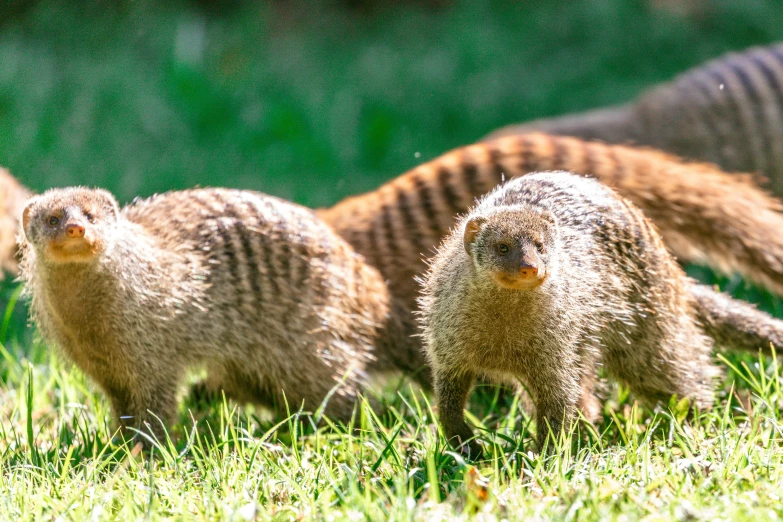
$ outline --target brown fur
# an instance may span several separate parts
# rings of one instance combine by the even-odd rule
[[[369,193],[349,198],[317,213],[387,277],[391,292],[413,308],[418,291],[413,278],[426,270],[422,256],[429,255],[460,214],[466,211],[475,200],[506,179],[541,170],[563,169],[591,176],[614,189],[637,205],[657,226],[667,245],[681,261],[705,263],[722,272],[736,272],[783,295],[783,215],[780,202],[757,188],[747,176],[728,175],[711,165],[687,162],[662,152],[535,133],[498,139],[490,142],[459,148],[420,166]],[[408,369],[420,369],[425,363],[424,357],[412,352],[412,358],[402,365]]]
[[[630,104],[508,126],[492,133],[487,139],[536,131],[600,140],[612,143],[633,143],[655,147],[681,156],[715,163],[730,171],[757,172],[770,179],[775,194],[783,195],[783,43],[761,47],[754,47],[738,53],[729,53],[685,72],[670,82],[664,83],[644,93]]]
[[[5,169],[0,167],[0,279],[2,279],[5,271],[15,276],[19,274],[18,257],[18,249],[16,239],[16,235],[18,228],[18,220],[27,201],[32,195],[31,191],[22,185]]]
[[[140,428],[148,422],[153,435],[162,435],[157,417],[167,426],[176,416],[178,390],[189,367],[207,365],[207,390],[224,390],[229,397],[281,409],[284,395],[290,407],[315,411],[331,393],[325,413],[344,420],[352,414],[356,393],[364,387],[369,371],[392,365],[378,354],[404,352],[405,333],[381,275],[307,209],[253,192],[218,189],[193,190],[163,194],[131,204],[120,211],[114,198],[106,191],[76,188],[52,190],[31,200],[24,213],[23,278],[32,301],[32,314],[44,338],[57,346],[103,389],[111,400],[113,411],[125,428]]]
[[[462,412],[475,377],[522,380],[531,393],[536,409],[539,444],[543,445],[550,428],[555,435],[573,420],[580,400],[590,393],[598,363],[645,400],[655,401],[675,395],[687,398],[698,408],[709,408],[713,402],[712,380],[720,373],[711,360],[712,342],[698,325],[688,279],[664,246],[661,238],[639,209],[596,181],[562,172],[536,174],[511,181],[483,198],[443,242],[425,278],[421,303],[424,341],[434,374],[440,420],[448,439],[463,443],[473,437]],[[479,451],[474,443],[470,452]]]

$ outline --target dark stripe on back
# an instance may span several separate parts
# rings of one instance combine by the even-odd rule
[[[760,95],[749,74],[742,68],[751,66],[751,62],[746,60],[738,61],[731,60],[726,62],[727,66],[734,72],[742,84],[744,92],[747,95],[745,99],[750,101],[753,120],[758,131],[755,135],[760,139],[761,150],[761,154],[764,155],[770,150],[768,133],[766,127],[766,118],[763,109],[763,100]],[[761,158],[756,159],[753,153],[753,162],[756,169],[767,170],[762,168],[766,162]]]
[[[598,178],[597,168],[597,164],[595,160],[595,146],[584,140],[578,140],[582,149],[582,155],[584,159],[584,165],[585,173],[595,178]]]
[[[724,104],[715,96],[720,96],[720,89],[713,90],[711,86],[705,83],[701,77],[703,70],[699,70],[686,76],[686,83],[678,85],[678,89],[681,94],[680,99],[685,100],[685,104],[689,105],[688,101],[693,97],[690,90],[696,89],[706,100],[705,104],[696,106],[698,113],[698,120],[705,125],[709,134],[707,141],[713,145],[712,149],[715,155],[711,161],[719,162],[724,159],[723,154],[726,144],[726,138],[720,127],[720,122],[726,119],[722,116],[725,112]]]
[[[565,144],[563,139],[552,137],[554,136],[549,136],[549,143],[554,152],[554,157],[552,163],[552,170],[572,170],[568,164],[570,157],[568,152],[568,148]]]
[[[481,195],[483,192],[481,181],[479,175],[479,170],[474,162],[467,158],[467,154],[464,150],[460,156],[461,168],[465,185],[471,196],[471,200]]]
[[[284,277],[291,282],[293,274],[291,268],[291,258],[292,250],[287,237],[283,239],[277,252],[277,258],[279,260],[281,271]]]
[[[390,268],[392,264],[398,262],[399,250],[394,237],[394,225],[391,214],[392,210],[388,205],[384,204],[381,210],[383,231],[388,249],[387,255],[389,255],[392,259],[383,259],[382,261],[384,265]]]
[[[250,236],[252,232],[247,228],[243,222],[242,226],[238,227],[237,230],[240,240],[240,245],[248,262],[248,275],[254,298],[258,302],[264,302],[262,287],[262,277],[258,267],[259,260],[253,250]]]
[[[523,136],[520,141],[521,153],[521,170],[523,174],[531,173],[537,170],[538,164],[538,159],[535,154],[534,151],[535,144],[533,139],[529,136]]]
[[[267,273],[267,283],[269,284],[272,294],[272,299],[277,299],[280,295],[280,287],[278,281],[279,275],[274,264],[274,252],[273,247],[271,244],[272,238],[265,235],[260,237],[261,241],[260,241],[263,253],[263,263]]]
[[[723,92],[727,103],[731,108],[731,124],[733,129],[739,129],[742,133],[744,139],[749,140],[753,138],[745,124],[742,117],[739,103],[735,96],[736,94],[725,79],[720,70],[712,68],[704,71],[717,82],[717,89],[723,84],[723,90],[718,92]],[[737,151],[743,150],[747,147],[736,147],[732,146],[730,150]],[[735,137],[730,141],[736,141],[736,131],[732,132]],[[735,162],[737,160],[743,162],[744,158],[735,158]]]
[[[490,159],[492,171],[492,182],[493,186],[500,185],[505,177],[507,178],[513,176],[513,173],[510,174],[504,171],[502,163],[503,154],[500,151],[495,144],[491,144],[488,148],[488,154]]]
[[[227,268],[231,277],[231,291],[235,293],[235,305],[240,311],[242,303],[242,299],[241,284],[238,271],[238,260],[234,248],[231,236],[225,225],[221,221],[217,221],[217,233],[221,241],[221,263],[224,270]]]
[[[464,209],[461,205],[459,196],[454,190],[450,183],[449,176],[450,178],[450,171],[444,167],[439,167],[437,173],[437,180],[446,202],[452,215],[460,214]]]
[[[434,237],[438,238],[442,235],[438,223],[438,214],[433,199],[433,194],[432,190],[417,173],[412,176],[413,184],[419,194],[422,210],[427,219],[428,226]]]

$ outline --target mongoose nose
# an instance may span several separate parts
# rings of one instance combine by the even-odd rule
[[[80,238],[84,237],[85,233],[85,228],[78,224],[69,224],[66,228],[66,236],[70,238]]]
[[[523,263],[520,267],[519,276],[525,279],[531,279],[537,277],[538,273],[538,268],[534,266]]]

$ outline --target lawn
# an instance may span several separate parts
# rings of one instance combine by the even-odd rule
[[[346,195],[369,189],[419,163],[478,138],[504,124],[629,100],[644,88],[725,51],[783,39],[783,4],[778,0],[704,1],[702,10],[688,16],[649,6],[663,1],[454,1],[436,9],[411,1],[350,8],[338,1],[177,1],[55,2],[15,0],[0,5],[0,162],[35,190],[80,183],[108,188],[123,201],[161,191],[203,185],[252,188],[313,206],[330,205]],[[254,408],[215,403],[204,411],[185,401],[173,442],[164,441],[148,459],[114,442],[107,402],[81,374],[34,340],[15,284],[6,280],[0,294],[6,312],[0,323],[0,520],[50,520],[162,519],[293,520],[429,519],[482,516],[488,519],[626,520],[773,519],[783,517],[783,421],[778,361],[731,354],[721,363],[727,371],[715,409],[686,422],[681,405],[664,405],[654,412],[637,407],[625,389],[608,389],[603,420],[593,431],[583,427],[547,459],[529,452],[535,427],[513,398],[489,386],[476,392],[469,408],[495,450],[487,461],[470,466],[445,446],[430,405],[432,397],[403,383],[383,390],[383,409],[359,405],[352,426],[338,426],[292,409],[291,418],[275,419]],[[719,278],[698,266],[688,272],[783,316],[781,301],[734,278]]]

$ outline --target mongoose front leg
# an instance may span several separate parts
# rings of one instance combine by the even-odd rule
[[[537,377],[530,380],[529,385],[532,393],[536,411],[537,431],[537,442],[540,451],[546,447],[550,452],[554,449],[554,445],[564,428],[568,430],[576,416],[577,406],[582,395],[578,377],[575,373],[548,371],[541,368],[531,374]]]
[[[134,387],[132,392],[130,387],[114,385],[106,388],[112,405],[112,411],[127,439],[140,441],[146,449],[152,448],[155,440],[163,444],[166,439],[166,428],[176,416],[177,405],[176,396],[176,382],[167,382],[151,382],[143,388]]]
[[[469,458],[479,458],[482,453],[481,447],[474,439],[474,433],[465,421],[464,414],[464,408],[466,404],[468,395],[472,387],[475,377],[471,372],[450,372],[439,369],[434,372],[435,376],[435,386],[439,418],[445,435],[451,445],[462,450],[467,449]]]

